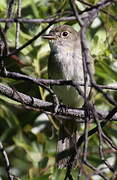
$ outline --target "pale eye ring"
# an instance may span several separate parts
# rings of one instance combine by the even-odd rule
[[[68,36],[69,33],[66,31],[65,31],[61,34],[65,37]]]

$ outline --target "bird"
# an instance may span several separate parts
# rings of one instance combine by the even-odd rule
[[[55,26],[53,27],[48,34],[41,36],[45,39],[49,40],[50,49],[50,53],[48,61],[48,75],[49,79],[58,79],[71,80],[76,81],[80,83],[84,83],[84,74],[83,69],[82,52],[81,47],[80,32],[78,32],[71,26],[64,24],[65,25],[61,25]],[[61,121],[63,120],[59,121],[62,122],[59,126],[59,136],[58,140],[57,151],[58,153],[75,146],[76,140],[78,139],[77,136],[77,123],[74,121],[66,119],[67,120]],[[62,86],[54,86],[52,87],[54,92],[63,104],[68,107],[77,108],[82,106],[83,104],[83,98],[79,95],[77,91],[74,87],[66,85]],[[57,160],[57,164],[59,168],[63,168],[68,166],[69,161],[70,157],[61,160]],[[87,92],[87,98],[90,93],[89,93],[91,89],[92,88],[88,87]],[[92,69],[94,69],[93,67],[93,63],[91,63]],[[84,87],[81,87],[81,90],[84,90]],[[77,165],[77,162],[73,163]]]

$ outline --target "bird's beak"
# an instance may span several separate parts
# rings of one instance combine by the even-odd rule
[[[41,36],[43,39],[54,40],[56,39],[56,36],[51,34],[46,34],[48,35],[43,35]]]

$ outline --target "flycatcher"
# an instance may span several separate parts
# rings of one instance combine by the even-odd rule
[[[62,26],[57,26],[52,29],[49,33],[48,35],[44,35],[43,38],[49,40],[50,48],[51,50],[50,55],[48,61],[48,77],[51,79],[57,79],[72,80],[77,81],[80,83],[84,83],[84,79],[83,66],[81,51],[80,34],[70,26],[68,25],[60,25]],[[60,152],[70,148],[75,145],[77,137],[77,124],[75,121],[69,120],[64,120],[60,126],[58,143],[57,147],[57,151]],[[53,89],[55,93],[62,102],[64,105],[75,108],[80,107],[83,103],[83,99],[78,93],[74,87],[70,86],[54,86]],[[57,162],[57,163],[60,168],[67,167],[68,163],[70,157],[64,159]],[[88,89],[87,96],[88,96],[90,89],[89,87]],[[84,88],[85,87],[80,88],[83,90]]]

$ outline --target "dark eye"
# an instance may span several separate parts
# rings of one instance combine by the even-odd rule
[[[68,36],[68,31],[67,33],[66,31],[61,34],[64,36]]]

